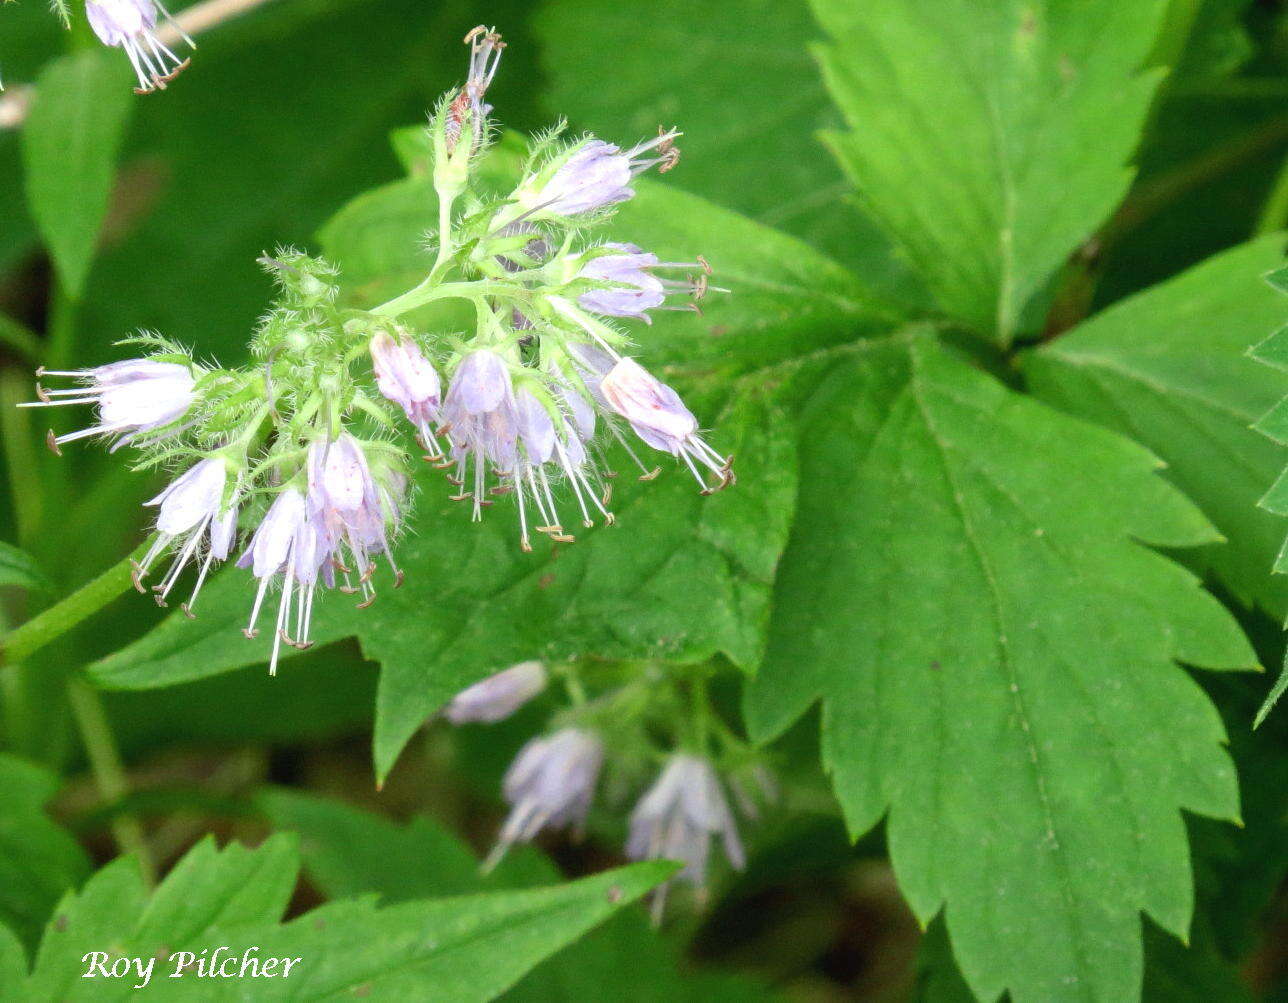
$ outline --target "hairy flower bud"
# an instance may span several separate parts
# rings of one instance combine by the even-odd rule
[[[451,723],[459,725],[468,722],[493,723],[505,719],[542,692],[547,682],[547,672],[540,661],[526,661],[494,674],[458,693],[442,712]]]
[[[419,431],[422,446],[432,455],[437,455],[431,424],[438,419],[441,401],[441,386],[438,374],[414,341],[409,338],[396,339],[387,333],[381,331],[371,339],[370,348],[378,388],[384,397],[400,406],[408,419]]]

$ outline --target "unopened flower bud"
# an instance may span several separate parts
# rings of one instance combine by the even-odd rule
[[[451,723],[459,725],[468,722],[493,723],[505,719],[542,692],[547,682],[547,672],[540,661],[526,661],[494,674],[458,693],[442,712]]]

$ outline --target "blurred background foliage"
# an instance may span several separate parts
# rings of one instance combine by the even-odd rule
[[[628,139],[674,121],[686,131],[684,163],[666,181],[797,236],[852,268],[880,302],[923,305],[928,293],[866,213],[816,133],[840,124],[809,48],[821,35],[804,0],[544,0],[540,3],[397,0],[278,0],[202,35],[192,68],[166,92],[135,101],[95,259],[71,336],[79,364],[115,359],[114,340],[139,327],[155,329],[233,364],[271,291],[254,258],[280,243],[316,248],[319,229],[357,193],[404,176],[387,138],[393,130],[421,121],[431,100],[461,77],[461,34],[479,21],[500,25],[510,46],[491,98],[509,127],[530,132],[562,113],[577,128]],[[482,880],[474,863],[500,819],[499,776],[543,713],[538,705],[495,729],[428,727],[379,793],[373,789],[369,734],[377,671],[348,640],[287,662],[276,680],[257,666],[162,690],[108,694],[107,707],[127,761],[133,794],[107,805],[89,780],[62,690],[71,672],[141,636],[161,615],[132,594],[25,665],[27,704],[6,707],[6,747],[65,779],[52,808],[99,863],[113,855],[108,822],[137,812],[162,863],[170,863],[206,832],[255,840],[278,828],[301,832],[307,877],[293,911],[333,896],[375,891],[390,901],[595,872],[617,859],[614,840],[552,840]],[[756,833],[751,868],[716,888],[708,913],[676,916],[655,940],[639,914],[624,915],[535,971],[513,994],[530,998],[746,998],[779,993],[798,1000],[968,998],[938,923],[922,934],[898,895],[879,830],[851,847],[818,771],[812,718],[782,739],[782,755],[804,778],[792,809],[772,816]],[[1278,0],[1173,0],[1154,62],[1173,66],[1149,117],[1132,189],[1120,209],[1069,265],[1079,278],[1062,284],[1056,329],[1251,237],[1288,208],[1288,10]],[[1247,727],[1264,685],[1255,678],[1222,675],[1201,680],[1226,717],[1242,782],[1245,829],[1190,819],[1200,909],[1189,948],[1156,931],[1147,938],[1147,999],[1288,998],[1288,816],[1288,718],[1281,712],[1254,734]],[[5,492],[0,493],[0,535],[30,552],[50,583],[30,592],[4,589],[4,614],[13,624],[120,558],[136,545],[153,482],[88,449],[54,463],[38,446],[43,428],[6,406],[29,395],[31,361],[0,347]],[[18,129],[0,129],[0,312],[44,338],[54,324],[52,270],[26,209]],[[39,0],[0,5],[0,68],[11,91],[67,49],[67,40]],[[1269,616],[1242,614],[1265,666],[1281,664],[1283,638]],[[17,908],[27,937],[43,923],[38,898]],[[79,882],[88,866],[66,847],[68,880]],[[0,815],[17,809],[0,789]]]

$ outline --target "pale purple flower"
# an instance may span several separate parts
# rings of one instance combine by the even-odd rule
[[[249,638],[257,635],[256,623],[269,585],[279,573],[282,578],[282,595],[279,602],[269,673],[275,675],[281,642],[303,649],[309,646],[308,635],[314,595],[321,567],[330,559],[330,545],[311,516],[305,496],[297,487],[291,486],[281,491],[256,530],[247,549],[237,563],[238,567],[249,568],[260,582],[248,625],[244,632]],[[294,637],[289,635],[294,610]]]
[[[711,266],[701,255],[695,262],[661,262],[655,254],[628,243],[610,243],[586,253],[584,262],[576,277],[604,284],[602,288],[594,288],[580,295],[577,300],[581,307],[605,316],[637,318],[652,323],[648,311],[655,309],[699,311],[696,301],[702,299],[708,291],[725,292],[729,290],[709,285]],[[681,305],[664,305],[667,298],[674,295],[690,296],[694,302]],[[659,273],[669,272],[681,273],[683,278],[662,277]]]
[[[47,390],[37,384],[38,401],[18,405],[28,407],[92,404],[98,407],[98,422],[88,428],[55,437],[52,431],[46,436],[49,447],[58,454],[62,444],[93,436],[118,437],[113,449],[128,443],[142,445],[139,439],[178,420],[192,404],[195,379],[190,365],[144,359],[132,359],[84,370],[65,371],[37,370],[37,377],[52,376],[73,378],[83,385],[73,389]]]
[[[192,616],[191,609],[213,563],[226,559],[236,532],[237,510],[235,498],[224,504],[227,481],[227,465],[222,458],[212,457],[200,461],[172,482],[159,495],[144,504],[159,507],[156,523],[157,537],[141,561],[134,568],[133,578],[136,588],[143,592],[142,581],[153,561],[177,540],[182,540],[176,548],[176,556],[161,582],[153,588],[158,604],[163,605],[183,569],[198,555],[202,540],[206,539],[206,550],[191,597],[181,608],[186,615]]]
[[[374,570],[373,554],[383,553],[394,571],[398,585],[403,577],[394,563],[388,537],[388,527],[396,526],[402,486],[387,487],[379,484],[373,475],[362,445],[349,433],[343,433],[336,440],[315,440],[308,450],[308,486],[307,505],[310,519],[329,558],[326,573],[330,582],[332,565],[340,570],[345,581],[342,591],[363,593],[362,607],[374,602],[375,592],[370,580]],[[358,587],[349,584],[349,573],[359,575]],[[349,555],[352,569],[342,558],[344,550]]]
[[[180,58],[163,43],[156,33],[158,10],[191,48],[195,48],[193,40],[181,31],[158,0],[86,0],[86,15],[90,26],[103,44],[123,48],[140,82],[135,93],[147,93],[163,88],[189,65],[189,60]]]
[[[541,829],[580,826],[584,821],[593,797],[604,755],[603,744],[596,734],[582,729],[566,728],[553,734],[532,739],[525,745],[508,770],[503,781],[504,796],[512,808],[502,828],[497,845],[488,859],[487,866],[493,867],[512,844],[530,841]]]
[[[513,395],[514,448],[508,456],[509,466],[497,459],[498,470],[509,483],[495,491],[506,492],[512,489],[516,495],[521,534],[521,547],[526,552],[531,551],[528,520],[528,505],[534,505],[543,523],[533,527],[556,542],[572,543],[576,538],[564,532],[551,483],[552,476],[562,475],[572,489],[586,527],[593,525],[587,498],[611,525],[614,517],[606,508],[607,492],[598,473],[588,461],[582,433],[586,420],[585,415],[561,408],[556,402],[575,395],[561,385],[556,385],[554,393],[545,404],[532,390],[525,387]],[[593,432],[593,412],[588,421]],[[583,401],[582,411],[589,410]]]
[[[474,519],[481,518],[481,507],[492,504],[486,495],[486,469],[488,462],[501,471],[513,471],[517,459],[518,425],[515,397],[508,366],[504,359],[490,350],[480,349],[467,354],[458,364],[450,382],[442,410],[442,433],[446,434],[451,445],[451,458],[457,466],[453,482],[463,489],[454,500],[473,499]],[[472,490],[464,490],[468,478]]]
[[[605,246],[618,253],[596,255],[587,260],[577,274],[581,278],[612,284],[610,288],[593,289],[580,295],[577,300],[582,307],[607,316],[634,317],[649,320],[647,310],[664,304],[666,291],[662,281],[646,269],[659,264],[657,256],[631,244],[610,243]]]
[[[490,676],[458,693],[442,712],[451,723],[458,725],[469,722],[492,723],[505,719],[542,692],[547,682],[547,674],[544,665],[539,661],[525,661]]]
[[[516,194],[519,206],[527,213],[567,217],[589,213],[610,207],[633,197],[634,191],[629,185],[634,177],[657,164],[663,171],[671,169],[679,158],[673,141],[681,134],[672,130],[624,151],[620,147],[592,137],[585,140],[565,155],[563,161],[542,184],[535,175],[525,179]]]
[[[686,864],[677,877],[700,887],[705,886],[712,836],[721,836],[726,856],[733,867],[740,870],[745,867],[745,853],[737,831],[735,820],[715,770],[707,759],[679,752],[672,756],[656,782],[637,804],[630,818],[630,829],[626,850],[628,857],[637,860],[659,858],[676,860]],[[654,916],[659,919],[664,903],[665,885],[654,900]]]
[[[407,418],[419,431],[422,445],[435,459],[439,453],[430,424],[438,420],[441,401],[441,386],[438,374],[413,340],[409,338],[396,339],[383,331],[371,339],[370,348],[378,388],[383,396],[402,407]]]
[[[631,358],[621,357],[600,381],[599,392],[609,408],[629,422],[638,436],[650,446],[682,458],[706,493],[725,487],[734,480],[729,461],[719,455],[697,433],[697,421],[674,390],[656,379]],[[717,475],[720,483],[709,488],[694,459]]]

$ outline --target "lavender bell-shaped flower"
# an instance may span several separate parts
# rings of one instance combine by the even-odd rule
[[[244,632],[248,638],[257,635],[256,623],[270,582],[280,573],[282,577],[282,596],[279,602],[269,673],[274,676],[282,641],[302,649],[309,646],[308,633],[315,590],[321,566],[331,558],[331,545],[311,518],[307,498],[298,488],[290,486],[280,493],[257,528],[247,549],[237,563],[238,567],[249,568],[260,582],[248,625]],[[288,636],[295,610],[295,639]]]
[[[457,465],[453,482],[463,489],[453,500],[473,499],[474,519],[481,518],[481,508],[492,503],[486,497],[486,466],[489,462],[500,471],[513,471],[517,458],[518,425],[514,392],[508,367],[504,359],[492,351],[480,349],[467,354],[457,366],[449,386],[442,410],[443,424],[439,432],[446,434],[451,444],[451,459]],[[468,477],[472,490],[464,490]]]
[[[434,460],[440,457],[431,426],[439,417],[441,401],[441,386],[438,373],[424,356],[416,343],[409,338],[397,339],[382,331],[371,339],[370,348],[377,385],[382,395],[402,408],[407,418],[418,429],[422,445]]]
[[[94,404],[98,409],[98,422],[88,428],[57,436],[50,430],[46,438],[50,449],[58,455],[63,444],[92,436],[119,437],[113,449],[136,440],[177,420],[192,405],[195,382],[192,367],[182,364],[135,358],[86,370],[60,371],[39,369],[36,375],[73,378],[83,385],[72,389],[48,390],[37,384],[38,401],[18,405],[28,407]]]
[[[508,717],[543,691],[548,679],[544,665],[539,661],[525,661],[490,676],[458,693],[443,711],[443,716],[453,724],[476,723],[495,723]]]
[[[224,499],[227,482],[227,465],[221,457],[211,457],[197,463],[146,504],[159,507],[156,523],[157,537],[143,558],[133,569],[134,586],[142,593],[142,581],[154,560],[176,540],[183,538],[172,563],[161,583],[154,587],[156,602],[163,605],[183,569],[197,554],[204,536],[207,540],[207,548],[190,599],[180,607],[188,617],[213,562],[226,559],[236,533],[237,511],[235,499],[225,506]]]
[[[662,172],[671,169],[678,160],[679,152],[673,142],[681,133],[671,130],[624,151],[616,145],[591,137],[572,149],[549,177],[542,181],[540,174],[528,176],[516,191],[517,207],[531,219],[544,215],[559,217],[576,216],[608,208],[633,197],[635,191],[628,186],[634,177],[657,164]]]
[[[637,318],[651,324],[652,319],[648,312],[654,309],[699,311],[697,304],[709,291],[729,292],[722,288],[708,285],[712,266],[700,255],[695,262],[663,262],[654,254],[629,243],[608,243],[588,253],[576,277],[604,284],[604,288],[593,288],[578,297],[578,304],[585,309],[605,316]],[[690,295],[694,301],[681,305],[664,305],[671,295]],[[658,273],[679,272],[686,278],[660,277]]]
[[[638,860],[657,858],[679,860],[687,866],[676,876],[700,888],[705,885],[712,836],[722,837],[725,854],[733,867],[740,870],[745,867],[745,854],[734,819],[714,767],[707,759],[681,753],[673,755],[656,782],[638,803],[630,818],[630,829],[626,850],[628,857]],[[654,919],[660,919],[665,900],[665,884],[654,898]]]
[[[308,510],[319,536],[328,545],[330,562],[344,574],[346,582],[341,591],[363,593],[363,608],[375,600],[375,591],[371,583],[374,566],[373,554],[384,553],[394,571],[398,585],[403,577],[393,561],[387,527],[397,522],[397,502],[392,493],[377,484],[360,443],[346,432],[334,440],[317,440],[310,445],[308,455]],[[341,559],[341,549],[346,549],[355,567],[349,568]],[[359,574],[359,584],[356,588],[346,583],[351,572]]]
[[[189,65],[190,59],[180,59],[156,34],[158,11],[190,47],[195,49],[195,43],[175,23],[165,8],[156,0],[86,0],[86,16],[91,27],[103,45],[119,47],[126,53],[140,83],[135,93],[143,94],[162,89]]]
[[[503,826],[496,845],[484,866],[492,868],[512,844],[530,841],[543,827],[559,828],[583,823],[592,801],[604,755],[603,743],[594,733],[582,729],[566,728],[552,735],[534,738],[525,745],[507,772],[503,782],[503,792],[512,809]]]
[[[598,391],[609,408],[628,421],[638,436],[651,447],[682,458],[706,494],[727,486],[733,481],[731,461],[719,455],[697,433],[697,421],[674,390],[656,379],[631,358],[621,357],[600,380]],[[694,460],[719,477],[719,484],[709,487]]]
[[[611,288],[593,289],[578,296],[578,303],[585,308],[607,316],[632,317],[649,320],[647,311],[664,304],[666,291],[662,281],[645,269],[660,264],[657,256],[631,244],[610,243],[605,246],[619,253],[597,255],[587,260],[578,273],[579,278],[613,284]]]

